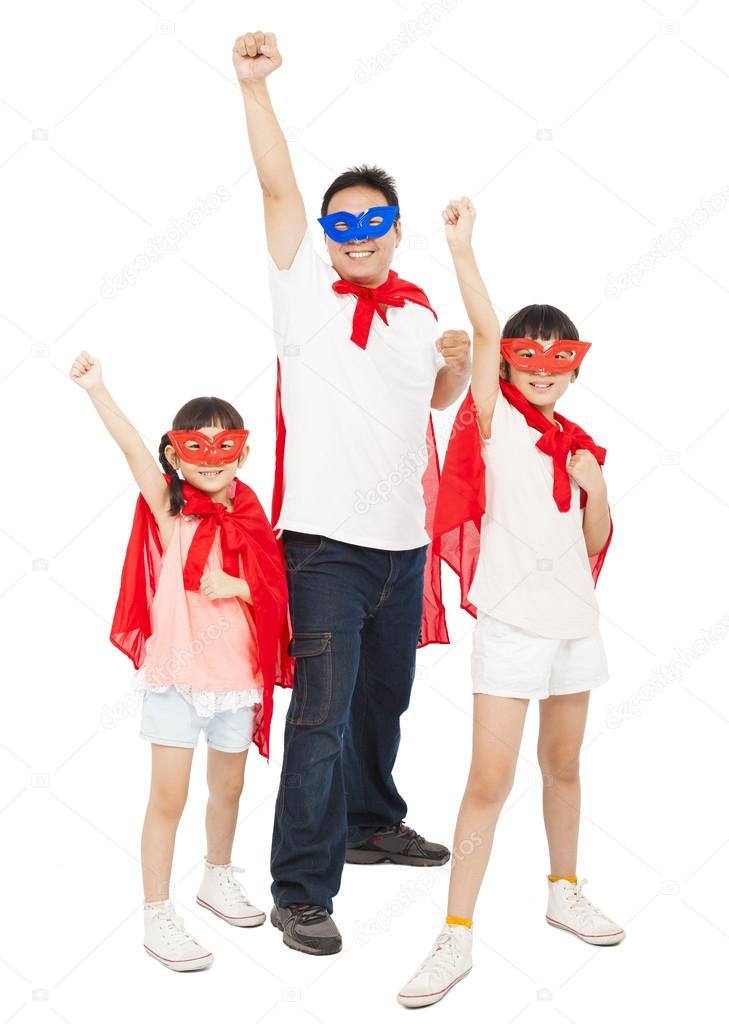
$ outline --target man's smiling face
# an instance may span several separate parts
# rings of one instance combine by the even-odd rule
[[[374,288],[386,280],[395,251],[401,240],[401,226],[399,218],[388,232],[378,238],[339,243],[324,235],[332,265],[342,279]],[[345,211],[357,216],[370,207],[388,205],[388,201],[381,191],[365,186],[355,186],[337,191],[329,202],[327,213]]]

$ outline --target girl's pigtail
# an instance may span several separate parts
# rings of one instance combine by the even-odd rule
[[[176,470],[168,461],[165,454],[165,449],[170,443],[170,439],[166,433],[161,440],[159,448],[159,460],[164,472],[170,475],[171,479],[169,484],[170,502],[170,515],[174,517],[179,514],[184,504],[182,489],[182,484]]]

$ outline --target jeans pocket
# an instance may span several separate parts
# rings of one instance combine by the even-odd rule
[[[328,717],[331,705],[332,693],[332,666],[331,631],[322,633],[295,633],[289,645],[289,654],[296,659],[293,691],[286,719],[290,723],[296,725],[321,725]]]
[[[286,569],[290,572],[295,572],[305,567],[322,549],[324,545],[324,537],[317,535],[310,535],[283,531],[283,538]]]

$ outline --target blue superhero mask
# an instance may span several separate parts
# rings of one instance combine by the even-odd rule
[[[387,233],[392,226],[399,212],[399,206],[374,206],[356,216],[346,211],[341,211],[328,214],[318,219],[328,237],[339,243],[344,243],[352,241],[363,241],[370,238],[377,238]]]

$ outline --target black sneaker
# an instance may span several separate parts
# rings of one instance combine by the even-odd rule
[[[345,862],[355,864],[367,864],[390,863],[401,865],[422,866],[439,866],[444,864],[450,859],[450,850],[443,845],[427,841],[413,829],[400,823],[389,828],[378,829],[376,833],[362,843],[347,848]]]
[[[274,906],[270,916],[271,923],[283,932],[283,942],[291,948],[311,955],[328,955],[338,953],[342,947],[341,935],[327,910],[321,906],[299,903],[284,907]]]

